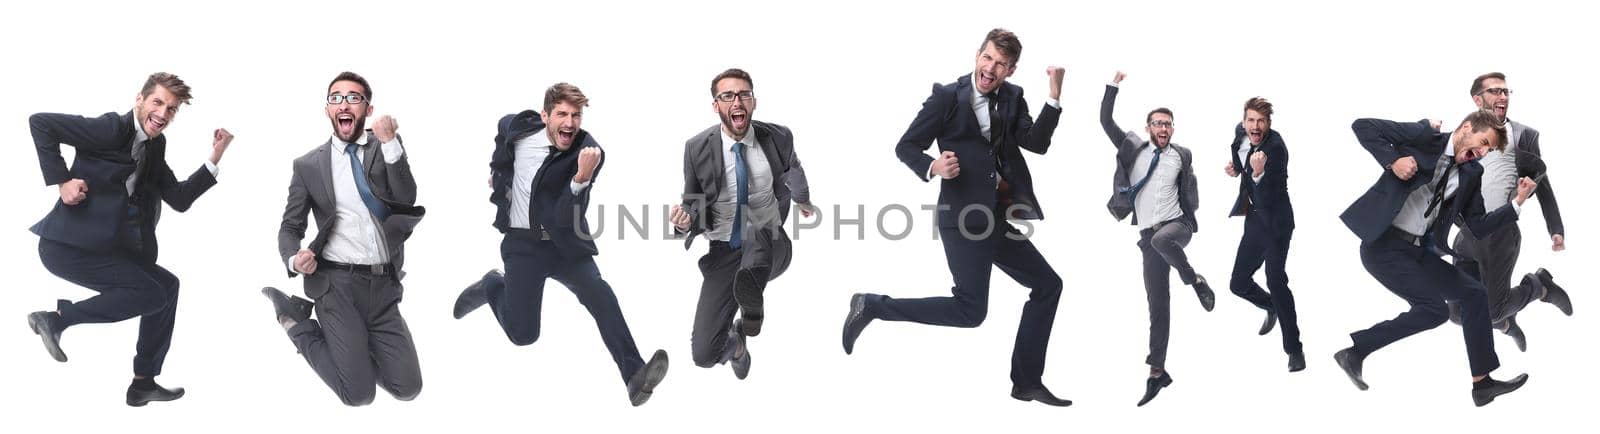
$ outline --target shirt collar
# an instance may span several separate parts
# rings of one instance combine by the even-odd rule
[[[736,143],[745,143],[747,149],[760,145],[756,137],[757,135],[753,123],[743,140],[736,140],[729,135],[724,128],[719,127],[719,132],[722,139],[722,144],[725,149],[731,151]]]
[[[338,137],[337,134],[330,134],[330,143],[334,146],[336,151],[343,152],[345,146],[349,144]],[[364,143],[369,143],[372,141],[370,135],[363,134],[360,140],[363,143],[357,143],[358,146]]]

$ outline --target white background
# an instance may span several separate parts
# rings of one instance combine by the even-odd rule
[[[1595,301],[1593,207],[1592,136],[1594,9],[1585,3],[1344,2],[1334,3],[1043,2],[690,4],[437,2],[431,7],[347,3],[293,4],[12,2],[0,14],[5,96],[0,115],[3,252],[9,283],[0,294],[0,382],[3,432],[38,426],[87,432],[105,429],[426,431],[483,428],[529,431],[622,430],[653,426],[702,431],[996,431],[1020,429],[1118,431],[1406,430],[1593,427]],[[1539,129],[1569,231],[1569,250],[1552,254],[1536,202],[1525,209],[1520,273],[1548,266],[1574,297],[1579,315],[1569,318],[1538,302],[1520,316],[1531,350],[1523,354],[1497,332],[1502,378],[1531,372],[1528,386],[1484,409],[1472,408],[1460,328],[1449,324],[1391,346],[1366,360],[1367,393],[1355,390],[1329,356],[1350,343],[1347,335],[1407,308],[1361,268],[1355,239],[1336,218],[1380,173],[1347,127],[1355,117],[1458,120],[1473,107],[1467,92],[1473,76],[1505,71],[1515,91],[1509,115]],[[948,295],[949,276],[928,215],[918,212],[913,238],[892,242],[878,236],[872,213],[886,204],[930,204],[938,187],[918,182],[891,151],[933,84],[968,74],[984,32],[998,25],[1017,31],[1025,47],[1016,77],[1036,114],[1046,95],[1045,66],[1067,67],[1062,120],[1049,155],[1028,155],[1047,220],[1035,223],[1035,242],[1066,282],[1045,375],[1046,385],[1077,404],[1061,410],[1007,398],[1010,351],[1026,290],[996,272],[987,325],[967,330],[879,322],[866,329],[853,356],[844,356],[837,340],[850,293],[868,290],[903,297]],[[426,388],[414,403],[381,396],[368,408],[344,408],[295,353],[258,290],[267,284],[299,293],[300,281],[285,278],[274,244],[292,160],[328,138],[323,96],[328,80],[345,69],[370,78],[377,110],[397,117],[429,214],[409,243],[406,313],[420,350]],[[168,161],[183,175],[208,155],[210,129],[225,126],[238,136],[222,163],[221,182],[186,214],[167,212],[161,224],[162,264],[183,279],[178,326],[161,383],[189,388],[185,399],[134,410],[122,405],[137,323],[76,326],[63,337],[70,364],[52,362],[22,322],[26,313],[93,294],[46,273],[27,227],[47,212],[57,193],[42,184],[24,118],[40,111],[92,114],[128,111],[146,74],[173,71],[193,86],[195,98],[170,127]],[[689,338],[704,243],[686,253],[678,240],[663,241],[661,214],[651,215],[651,240],[617,239],[616,206],[659,211],[679,196],[683,141],[715,122],[707,86],[717,72],[736,65],[754,74],[760,119],[792,126],[819,205],[869,209],[866,240],[819,229],[800,233],[795,264],[767,293],[769,322],[751,344],[755,364],[749,380],[691,364]],[[547,288],[542,339],[530,347],[511,346],[486,312],[453,321],[448,313],[459,290],[500,262],[485,181],[495,122],[501,115],[538,106],[544,88],[559,80],[578,84],[592,99],[584,125],[606,148],[608,161],[593,190],[606,212],[599,265],[615,289],[642,353],[663,347],[672,354],[672,371],[647,406],[631,408],[589,315],[554,281]],[[1117,69],[1127,70],[1117,120],[1136,129],[1149,107],[1168,106],[1178,114],[1175,142],[1193,148],[1202,191],[1201,228],[1187,252],[1220,293],[1216,312],[1206,313],[1175,278],[1170,368],[1177,381],[1147,408],[1133,407],[1144,387],[1147,314],[1134,229],[1103,210],[1114,154],[1096,120],[1103,87]],[[1244,99],[1259,95],[1276,102],[1275,124],[1293,152],[1291,186],[1299,220],[1289,267],[1310,369],[1287,374],[1277,335],[1255,337],[1262,312],[1225,291],[1242,222],[1225,218],[1237,187],[1221,170]],[[902,231],[904,219],[890,217],[887,230]]]

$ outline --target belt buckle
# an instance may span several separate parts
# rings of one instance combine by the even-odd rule
[[[384,275],[385,273],[384,264],[372,264],[367,267],[370,267],[370,273],[373,275]]]

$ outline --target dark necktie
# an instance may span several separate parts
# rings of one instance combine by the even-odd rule
[[[389,214],[388,207],[375,197],[361,163],[358,153],[359,145],[352,143],[346,146],[345,150],[351,165],[351,171],[359,196],[374,218],[380,222],[385,220]]]
[[[747,185],[748,181],[748,170],[744,155],[745,143],[735,143],[733,149],[735,160],[736,190],[735,214],[728,245],[733,249],[739,249],[742,245],[742,229],[743,225],[742,212],[747,203],[748,195]]]
[[[1158,167],[1163,149],[1157,146],[1153,151],[1154,156],[1151,160],[1148,168],[1143,178],[1134,184],[1118,191],[1127,194],[1131,197],[1136,197],[1149,180]]]
[[[997,96],[997,92],[992,92],[985,94],[987,101],[988,110],[990,131],[989,136],[991,143],[998,145],[998,133],[1001,129],[998,124],[1001,119],[998,113],[999,103]]]
[[[1447,160],[1444,171],[1433,188],[1433,196],[1424,214],[1424,219],[1432,217],[1435,210],[1442,202],[1445,196],[1448,182],[1456,166],[1453,158]]]

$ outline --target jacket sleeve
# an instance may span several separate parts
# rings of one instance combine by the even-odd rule
[[[1513,158],[1517,163],[1519,176],[1535,177],[1542,174],[1546,176],[1539,181],[1534,193],[1539,203],[1549,235],[1564,234],[1564,226],[1560,213],[1559,206],[1553,191],[1553,185],[1548,174],[1548,168],[1543,159],[1539,143],[1539,134],[1536,130],[1528,129],[1529,137],[1518,145],[1519,153]]]
[[[175,210],[179,212],[185,212],[204,193],[216,184],[217,180],[209,170],[203,166],[199,168],[185,180],[178,181],[170,167],[165,161],[158,161],[156,167],[152,167],[151,175],[156,177],[161,193],[162,200]]]
[[[1360,145],[1368,151],[1379,165],[1386,169],[1399,158],[1420,153],[1419,145],[1425,142],[1435,132],[1427,122],[1403,123],[1378,119],[1365,118],[1354,121],[1352,128]]]
[[[29,124],[44,180],[46,185],[58,185],[73,178],[60,152],[60,144],[76,147],[79,151],[94,150],[110,151],[128,144],[119,142],[118,131],[122,118],[116,114],[108,113],[96,118],[87,118],[82,116],[51,113],[38,113],[29,117]]]
[[[1121,150],[1127,137],[1127,133],[1118,126],[1113,117],[1116,98],[1119,91],[1118,87],[1107,85],[1106,87],[1101,106],[1100,115],[1100,122],[1104,131],[1114,146]]]
[[[1017,136],[1023,140],[1017,146],[1037,154],[1045,154],[1052,143],[1052,138],[1059,121],[1060,109],[1046,104],[1042,107],[1037,124],[1028,116],[1028,106],[1020,91],[1017,98],[1019,107],[1017,123]]]
[[[278,249],[283,263],[287,266],[290,260],[301,248],[300,243],[304,237],[307,225],[307,216],[311,208],[311,199],[297,166],[293,172],[288,190],[288,195],[278,235]],[[298,274],[291,269],[287,271],[290,278]]]
[[[926,154],[940,132],[949,107],[941,96],[943,86],[935,83],[929,97],[897,144],[895,151],[900,160],[923,181],[929,181],[928,173],[934,158]]]

